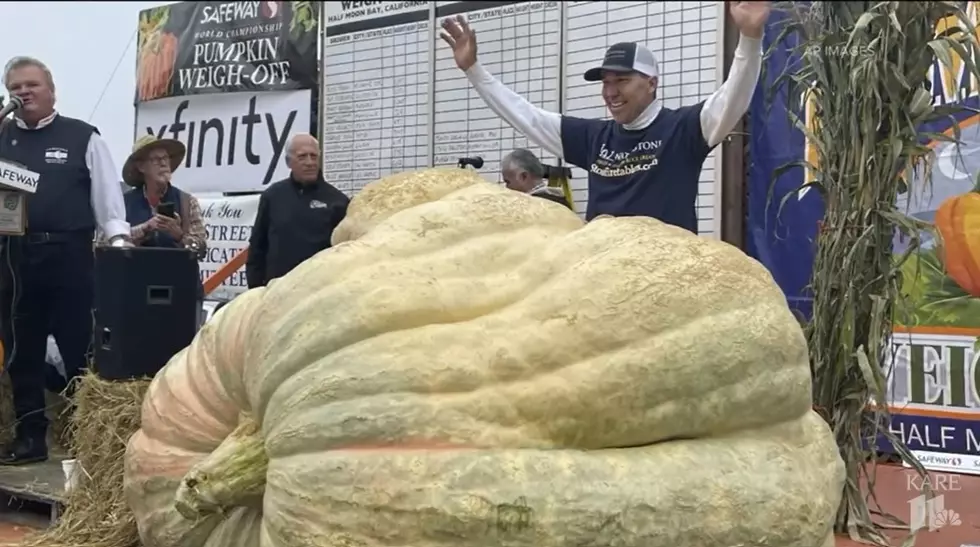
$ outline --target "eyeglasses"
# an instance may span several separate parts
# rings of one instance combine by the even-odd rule
[[[149,156],[145,158],[145,162],[152,164],[165,165],[169,165],[171,161],[170,156],[168,155],[166,156]]]

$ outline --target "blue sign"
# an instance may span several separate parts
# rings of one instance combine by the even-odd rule
[[[980,421],[962,416],[922,415],[925,413],[915,413],[899,414],[900,410],[892,408],[893,415],[890,427],[891,432],[913,450],[980,456]],[[893,451],[890,445],[883,437],[879,442],[879,450],[887,452]]]
[[[787,108],[799,112],[800,98],[789,98],[787,88],[772,92],[773,82],[788,69],[795,70],[801,59],[796,53],[797,39],[793,37],[773,48],[773,41],[778,36],[785,14],[773,12],[763,42],[764,51],[768,52],[764,80],[760,81],[750,107],[749,120],[749,163],[747,187],[746,252],[766,266],[785,294],[790,307],[809,319],[812,308],[812,299],[807,289],[812,272],[818,223],[824,213],[821,196],[815,191],[800,193],[804,178],[803,168],[793,168],[773,178],[781,167],[804,158],[804,135],[791,124]]]

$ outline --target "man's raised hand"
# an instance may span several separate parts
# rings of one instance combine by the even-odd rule
[[[763,35],[765,26],[771,11],[771,1],[736,1],[730,2],[730,13],[735,24],[742,34],[750,38],[761,39]]]
[[[450,17],[443,20],[440,35],[445,42],[452,48],[455,62],[461,70],[466,71],[476,63],[477,53],[477,46],[475,33],[462,15],[457,15],[455,19]]]

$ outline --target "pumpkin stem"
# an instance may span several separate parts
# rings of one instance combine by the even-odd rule
[[[249,416],[243,414],[238,425],[213,452],[189,470],[176,491],[175,507],[180,514],[190,520],[196,520],[215,513],[223,513],[235,507],[244,506],[260,507],[265,488],[268,459],[258,423]]]

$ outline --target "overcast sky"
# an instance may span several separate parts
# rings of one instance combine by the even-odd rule
[[[4,64],[12,56],[29,55],[44,61],[52,70],[57,90],[57,109],[65,115],[88,121],[98,127],[110,146],[118,170],[127,156],[133,141],[136,33],[139,10],[173,2],[15,2],[0,2],[0,20],[4,21],[4,30],[0,34],[0,55]],[[113,71],[122,56],[122,61],[113,77]],[[106,94],[95,108],[104,89]]]

